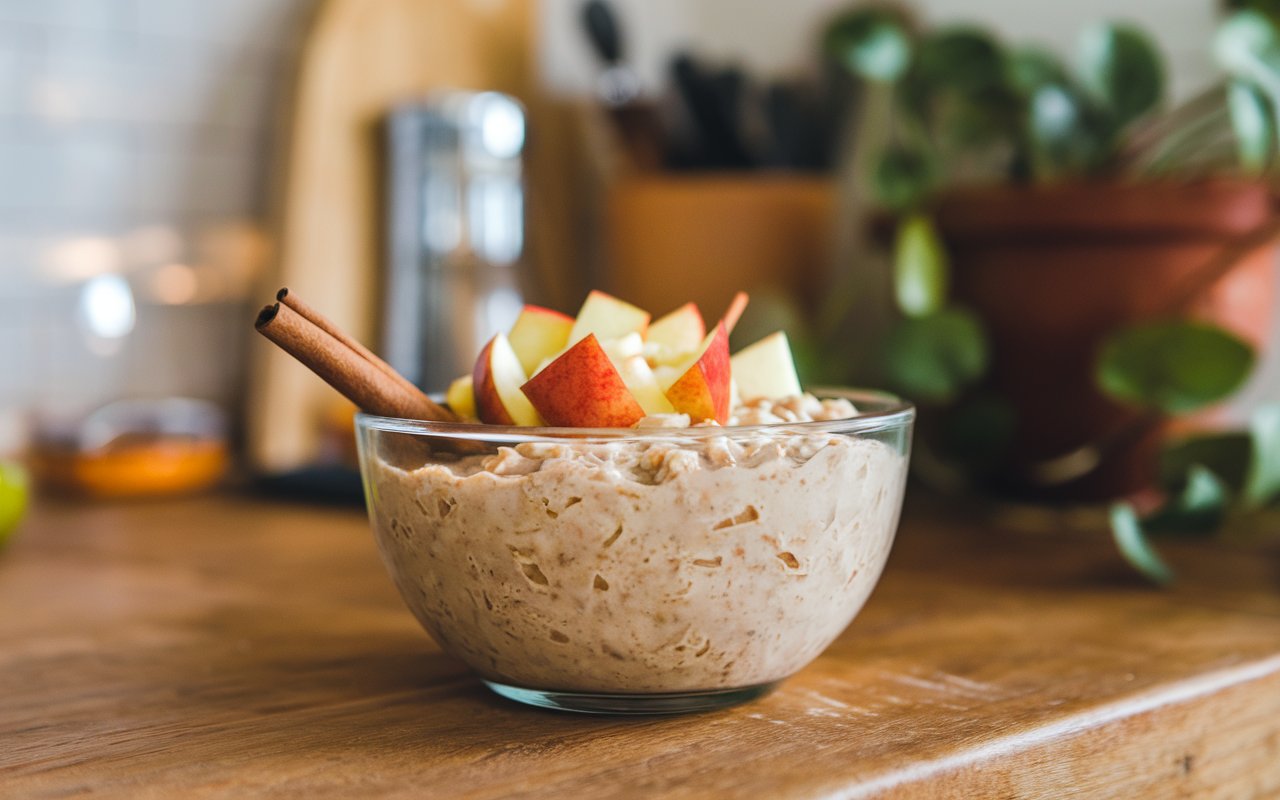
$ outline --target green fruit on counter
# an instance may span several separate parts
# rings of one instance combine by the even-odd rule
[[[28,478],[25,470],[18,464],[0,461],[0,547],[4,546],[12,537],[25,512],[28,495]]]

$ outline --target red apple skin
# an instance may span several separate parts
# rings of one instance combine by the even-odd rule
[[[522,310],[531,314],[546,316],[558,322],[566,322],[572,324],[573,318],[568,315],[558,311],[541,306],[530,304],[525,304]]]
[[[745,292],[739,291],[735,295],[721,322],[725,326],[727,334],[732,332],[749,302],[749,295]]]
[[[589,334],[548,365],[520,388],[547,425],[565,427],[630,427],[646,415],[628,389],[593,333]]]
[[[703,353],[689,369],[667,389],[666,395],[677,412],[688,414],[693,423],[713,419],[722,425],[727,422],[729,416],[731,371],[728,335],[725,324],[721,321]]]
[[[477,416],[483,423],[501,425],[515,425],[515,422],[502,402],[496,386],[491,368],[491,356],[496,336],[480,352],[473,369],[473,392]]]

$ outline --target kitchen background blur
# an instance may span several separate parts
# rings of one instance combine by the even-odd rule
[[[367,23],[368,6],[413,6],[391,0],[323,3],[301,0],[0,0],[0,456],[43,441],[65,443],[90,412],[118,399],[174,397],[211,401],[238,437],[246,404],[292,433],[250,447],[252,461],[266,471],[297,467],[328,445],[313,423],[290,420],[289,408],[310,407],[329,391],[251,334],[252,314],[278,285],[291,284],[367,341],[378,343],[378,277],[385,195],[365,185],[381,168],[375,138],[360,140],[397,103],[417,99],[425,88],[497,89],[518,95],[529,111],[524,295],[571,313],[590,285],[606,285],[642,305],[668,298],[720,302],[706,287],[759,289],[767,313],[768,285],[809,268],[779,259],[743,278],[735,250],[716,258],[716,239],[685,231],[668,244],[646,227],[602,242],[598,202],[611,181],[624,174],[597,105],[602,65],[583,32],[580,0],[420,0],[404,37]],[[840,0],[614,0],[626,54],[644,96],[671,95],[669,64],[674,53],[689,48],[708,63],[738,64],[758,79],[814,74],[822,26],[849,4]],[[919,0],[910,5],[927,25],[975,21],[1013,42],[1039,42],[1071,59],[1080,30],[1102,19],[1131,20],[1155,37],[1165,56],[1170,100],[1186,100],[1219,75],[1209,44],[1224,9],[1212,0],[1148,0],[1029,3],[1012,0]],[[670,276],[648,274],[644,257],[623,266],[629,251],[703,246],[704,274],[684,273],[690,286],[672,286]],[[825,191],[803,217],[826,214],[837,241],[856,204],[847,191]],[[1242,408],[1280,394],[1274,347],[1239,402]],[[786,216],[776,205],[753,206],[730,187],[721,202],[747,215]],[[802,218],[787,235],[803,249],[822,236]],[[785,207],[812,204],[803,180]],[[638,197],[630,213],[645,221],[654,200]],[[354,148],[370,153],[362,166],[340,162]],[[321,426],[348,411],[339,405],[320,414]],[[219,432],[224,420],[181,422]],[[835,245],[830,258],[851,258],[852,248]],[[364,208],[372,221],[344,226]],[[820,181],[840,184],[830,167]],[[249,419],[249,437],[265,436]]]

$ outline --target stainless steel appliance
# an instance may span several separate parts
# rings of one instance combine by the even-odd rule
[[[443,391],[451,379],[470,372],[475,355],[492,335],[511,326],[523,303],[519,267],[524,246],[524,196],[522,161],[525,139],[525,112],[517,100],[502,93],[450,91],[396,109],[389,119],[389,179],[387,261],[381,350],[390,364],[426,391]]]

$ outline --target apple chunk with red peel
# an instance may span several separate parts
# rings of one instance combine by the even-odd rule
[[[621,338],[631,333],[637,333],[643,336],[648,327],[650,316],[648,312],[603,292],[591,291],[576,318],[567,339],[567,344],[574,345],[589,334],[594,334],[601,340],[611,340]]]
[[[646,343],[659,345],[667,352],[675,354],[688,353],[695,351],[703,341],[706,335],[705,323],[699,310],[695,304],[690,302],[663,316],[649,325],[645,339]]]
[[[531,375],[542,361],[566,348],[574,322],[573,318],[556,311],[533,305],[525,305],[508,335],[508,339],[526,374]]]
[[[542,420],[520,388],[526,381],[526,374],[505,335],[498,333],[482,350],[473,370],[472,385],[476,414],[481,421],[489,424],[534,426],[542,424]]]
[[[568,427],[630,427],[646,415],[594,334],[588,334],[525,383],[520,389],[548,425]]]
[[[735,295],[726,311],[722,321],[728,333],[732,333],[736,325],[748,304],[749,298],[748,293],[739,291]]]
[[[688,415],[693,423],[713,419],[723,425],[727,422],[729,414],[731,370],[727,330],[722,322],[706,339],[698,356],[692,364],[665,392],[676,412]]]
[[[741,397],[746,400],[761,398],[778,399],[802,394],[792,354],[786,334],[779,331],[765,337],[734,354],[731,358],[732,375],[737,384]]]

